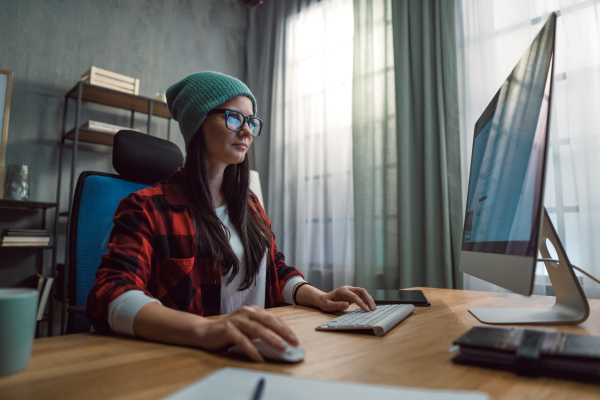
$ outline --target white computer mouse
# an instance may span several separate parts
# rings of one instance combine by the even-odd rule
[[[302,361],[305,356],[305,350],[299,346],[293,346],[283,340],[282,342],[286,347],[286,351],[280,351],[274,348],[270,345],[261,339],[257,338],[253,339],[253,343],[262,356],[267,360],[288,363],[296,363]],[[233,354],[239,355],[246,354],[236,345],[229,348],[228,351]]]

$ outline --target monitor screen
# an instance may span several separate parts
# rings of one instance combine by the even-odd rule
[[[475,125],[469,184],[462,242],[460,267],[462,271],[518,293],[530,294],[532,290],[541,225],[544,178],[547,145],[552,63],[555,31],[555,16],[552,15],[504,82]]]

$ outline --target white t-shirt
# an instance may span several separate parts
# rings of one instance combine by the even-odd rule
[[[263,309],[265,308],[266,273],[266,251],[261,262],[259,271],[253,285],[246,290],[242,291],[237,290],[245,274],[244,251],[238,233],[230,221],[226,204],[215,209],[216,214],[230,233],[230,244],[235,254],[241,262],[240,270],[232,282],[228,286],[226,283],[230,275],[222,276],[220,307],[222,314],[228,314],[245,305],[255,305]],[[134,336],[133,323],[137,312],[145,305],[152,302],[160,302],[159,300],[148,296],[141,290],[132,290],[124,293],[113,300],[109,305],[108,322],[112,330],[117,333],[126,334]],[[296,284],[305,281],[299,275],[288,280],[281,291],[283,301],[288,304],[293,304],[292,291]]]

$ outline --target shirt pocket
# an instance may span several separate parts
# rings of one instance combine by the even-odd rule
[[[192,284],[192,275],[194,264],[194,258],[166,258],[159,261],[158,265],[157,276],[159,291],[158,296],[161,297],[164,295],[164,291],[172,288],[176,285],[180,284],[182,280],[186,280]]]
[[[158,266],[156,287],[157,297],[164,305],[181,310],[187,310],[198,290],[200,284],[194,277],[194,258],[166,258],[161,260]]]

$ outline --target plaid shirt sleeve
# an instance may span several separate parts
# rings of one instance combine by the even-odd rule
[[[107,255],[102,256],[101,264],[96,274],[96,281],[88,296],[87,307],[88,315],[97,332],[105,332],[110,330],[107,321],[109,303],[125,292],[131,290],[141,290],[150,297],[156,297],[146,289],[151,272],[154,252],[153,220],[146,204],[138,194],[134,193],[121,200],[114,217],[114,225],[108,244],[109,251]]]

